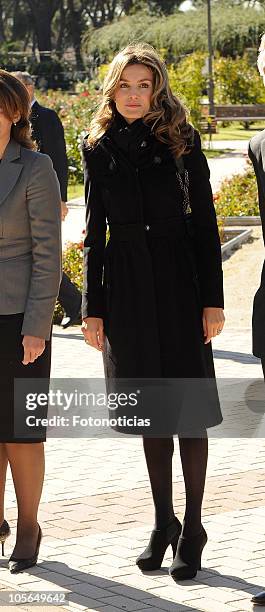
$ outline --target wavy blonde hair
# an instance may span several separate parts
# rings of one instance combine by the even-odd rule
[[[150,125],[155,136],[158,140],[168,145],[173,153],[177,158],[186,152],[188,142],[193,138],[193,127],[187,123],[187,111],[179,99],[173,95],[170,87],[166,65],[152,46],[145,43],[134,43],[128,45],[115,56],[111,63],[103,85],[103,98],[91,121],[89,134],[87,139],[87,145],[93,147],[109,128],[115,116],[116,106],[114,100],[115,92],[123,71],[129,64],[142,64],[150,68],[153,74],[153,92],[151,98],[150,110],[144,117],[144,123]]]

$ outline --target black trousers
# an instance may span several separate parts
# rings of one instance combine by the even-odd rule
[[[46,428],[42,426],[34,427],[26,427],[25,418],[32,413],[41,418],[47,418],[47,406],[38,406],[36,410],[29,412],[26,406],[26,394],[31,393],[48,393],[50,378],[51,352],[51,340],[47,341],[43,354],[34,362],[24,366],[22,362],[24,352],[21,331],[24,316],[22,312],[17,314],[0,315],[0,434],[0,442],[11,442],[32,443],[46,440]],[[19,388],[15,387],[18,380]],[[23,383],[17,379],[24,379]]]
[[[62,279],[59,292],[58,299],[59,302],[66,313],[67,316],[74,316],[81,303],[81,294],[75,285],[71,281],[69,277],[63,272]]]

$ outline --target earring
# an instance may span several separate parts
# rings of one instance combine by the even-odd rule
[[[17,126],[17,123],[14,122],[13,125],[16,126]]]

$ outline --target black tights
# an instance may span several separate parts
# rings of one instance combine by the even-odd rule
[[[185,486],[186,498],[186,508],[183,523],[183,535],[196,535],[200,529],[201,525],[201,511],[205,482],[208,454],[208,444],[207,433],[206,430],[201,433],[201,437],[191,438],[187,438],[183,437],[179,438],[180,453]],[[143,438],[144,449],[150,481],[155,509],[155,528],[160,529],[167,526],[171,522],[174,517],[174,513],[172,495],[172,460],[174,449],[174,443],[173,438]]]

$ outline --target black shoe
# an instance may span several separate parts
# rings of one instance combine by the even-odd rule
[[[64,329],[68,328],[71,325],[76,321],[78,317],[80,312],[82,299],[80,295],[80,298],[78,304],[78,305],[74,311],[70,314],[69,315],[65,312],[64,316],[60,324],[60,326]]]
[[[252,597],[251,602],[255,604],[256,605],[265,605],[265,591],[263,591]]]
[[[36,565],[38,558],[39,550],[42,537],[42,532],[40,526],[38,536],[36,547],[34,554],[31,558],[24,559],[20,559],[16,558],[12,555],[9,560],[9,569],[11,574],[18,573],[35,565]]]
[[[174,557],[177,547],[178,541],[181,531],[181,524],[176,517],[166,528],[159,530],[156,529],[152,531],[149,544],[142,554],[137,558],[136,563],[141,570],[146,571],[152,571],[160,568],[167,548],[170,544],[172,547]]]
[[[203,527],[202,527],[200,532],[196,536],[190,537],[180,536],[174,561],[169,569],[170,574],[175,581],[193,579],[201,568],[201,557],[203,549],[207,541],[207,535]]]
[[[11,533],[9,525],[5,519],[0,527],[0,540],[2,547],[2,556],[4,556],[4,545],[6,540],[9,536]]]

